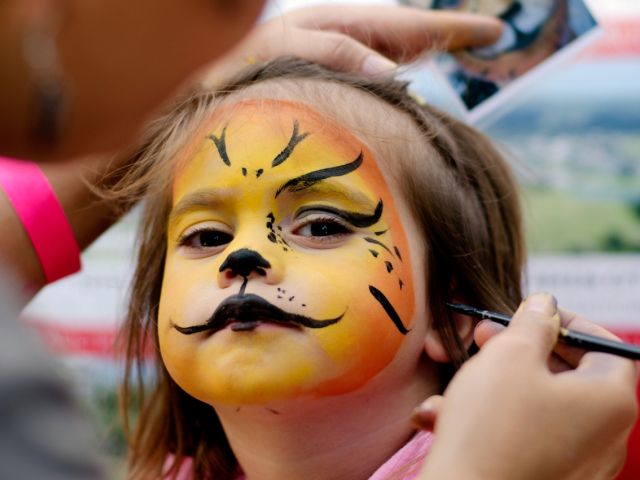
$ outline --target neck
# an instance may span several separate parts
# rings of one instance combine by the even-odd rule
[[[411,380],[398,380],[391,389],[388,380],[374,379],[356,392],[333,397],[299,399],[270,405],[252,406],[215,406],[236,457],[249,480],[283,480],[296,479],[323,480],[342,479],[365,480],[411,438],[414,432],[410,423],[411,412],[421,401],[438,390],[437,375],[426,365],[421,365]]]

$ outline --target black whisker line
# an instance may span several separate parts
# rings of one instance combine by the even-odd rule
[[[222,160],[227,166],[232,166],[226,150],[226,143],[225,139],[226,135],[227,125],[225,125],[219,138],[216,135],[212,134],[208,136],[214,143]]]
[[[277,198],[283,190],[300,191],[310,187],[319,182],[328,178],[346,175],[359,168],[363,161],[363,154],[361,152],[356,159],[352,162],[334,167],[329,167],[324,169],[320,169],[294,178],[288,181],[277,190],[275,197]]]
[[[378,245],[385,249],[389,254],[393,255],[393,254],[389,248],[386,245],[379,241],[373,238],[367,237],[363,238],[366,242]]]
[[[293,132],[289,141],[287,145],[275,158],[272,162],[272,168],[277,166],[281,164],[287,160],[297,145],[299,143],[306,138],[309,134],[308,132],[298,136],[299,126],[299,122],[296,120],[294,120]]]
[[[372,295],[381,305],[394,324],[401,334],[406,335],[410,331],[404,325],[398,314],[394,308],[384,294],[379,290],[373,286],[369,285],[369,290]]]

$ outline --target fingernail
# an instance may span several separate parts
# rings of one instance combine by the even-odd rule
[[[523,307],[525,311],[536,312],[550,316],[554,316],[557,312],[557,301],[555,297],[548,293],[535,293],[528,296]]]
[[[411,420],[414,426],[419,429],[431,431],[434,429],[436,417],[435,405],[428,398],[426,401],[414,409]]]
[[[416,406],[415,411],[424,412],[431,412],[435,411],[435,404],[431,398],[429,398],[424,401],[417,407]]]
[[[506,326],[499,324],[493,321],[487,320],[483,320],[476,326],[476,330],[482,323],[483,327],[483,328],[487,328],[489,329],[495,334],[501,333],[503,331],[507,328]]]
[[[487,45],[496,42],[500,37],[503,27],[503,22],[492,19],[491,20],[483,23],[478,22],[473,29],[473,38],[476,44],[481,45]]]
[[[363,62],[361,69],[363,74],[371,76],[386,74],[390,74],[394,72],[398,65],[392,61],[384,57],[377,55],[368,55]]]

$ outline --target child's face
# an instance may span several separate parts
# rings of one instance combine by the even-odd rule
[[[219,110],[207,129],[194,140],[194,153],[179,170],[173,186],[173,208],[167,231],[168,243],[159,314],[158,329],[162,357],[171,376],[186,392],[207,403],[251,404],[290,399],[304,395],[323,396],[354,391],[389,366],[407,338],[415,338],[423,327],[414,317],[414,273],[407,238],[407,220],[397,211],[393,186],[386,182],[370,150],[345,128],[303,104],[274,100],[245,101]]]

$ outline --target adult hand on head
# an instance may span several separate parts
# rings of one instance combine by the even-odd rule
[[[612,334],[579,316],[558,311],[553,296],[536,294],[529,297],[517,311],[510,326],[498,335],[492,335],[488,324],[479,325],[475,338],[482,348],[480,352],[463,366],[453,379],[443,395],[430,398],[416,413],[417,418],[435,424],[436,441],[422,472],[423,478],[510,479],[558,479],[613,478],[623,465],[627,439],[637,414],[635,394],[636,371],[634,362],[612,355],[593,352],[586,353],[564,345],[555,345],[560,325],[579,331],[615,339]],[[553,349],[564,363],[554,362],[554,372],[548,365]]]
[[[258,26],[251,35],[222,62],[217,65],[213,72],[214,80],[219,80],[249,62],[264,61],[281,56],[294,56],[316,62],[337,70],[359,72],[371,75],[388,73],[396,67],[395,62],[405,62],[413,60],[428,49],[455,50],[466,47],[486,45],[498,40],[501,30],[501,23],[491,17],[444,11],[433,11],[397,6],[332,6],[325,5],[296,10],[270,20]]]

